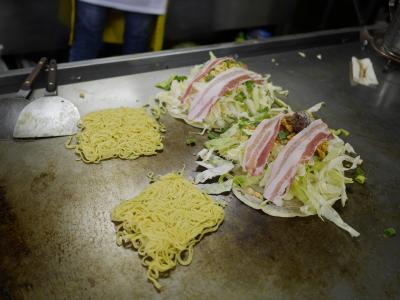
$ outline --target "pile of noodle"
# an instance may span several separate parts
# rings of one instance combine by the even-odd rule
[[[147,276],[158,290],[161,286],[158,281],[160,274],[174,268],[177,264],[186,265],[191,263],[193,255],[193,247],[207,233],[216,231],[224,219],[224,210],[207,195],[199,190],[181,175],[174,173],[169,173],[148,187],[140,194],[131,200],[123,202],[113,209],[112,216],[112,221],[116,223],[117,239],[117,244],[132,247],[138,251],[143,265],[148,268]]]
[[[98,163],[103,160],[114,158],[129,159],[131,160],[143,155],[151,155],[156,154],[156,151],[163,149],[162,138],[160,133],[161,127],[143,108],[130,108],[122,107],[120,108],[103,110],[90,113],[82,119],[79,126],[81,130],[75,137],[75,145],[70,137],[65,147],[75,149],[75,151],[85,163]]]

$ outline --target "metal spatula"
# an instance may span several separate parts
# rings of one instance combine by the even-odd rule
[[[7,139],[11,139],[13,135],[14,128],[20,113],[27,104],[29,104],[29,100],[27,100],[31,91],[33,83],[44,68],[47,63],[47,58],[43,56],[24,81],[21,86],[18,92],[13,96],[8,98],[0,99],[0,140]]]
[[[80,115],[78,110],[73,103],[57,95],[57,79],[56,75],[57,69],[57,64],[53,58],[49,64],[48,78],[44,97],[34,100],[25,107],[20,114],[14,129],[14,138],[25,138],[48,137],[73,135],[77,132]]]

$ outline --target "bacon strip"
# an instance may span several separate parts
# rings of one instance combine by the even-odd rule
[[[208,75],[209,72],[219,64],[226,61],[230,60],[234,60],[233,59],[232,57],[220,57],[222,58],[217,58],[210,60],[206,63],[195,77],[189,82],[187,87],[181,98],[181,102],[185,104],[189,96],[193,89],[193,85],[194,83],[199,81],[203,78]]]
[[[223,95],[227,92],[235,88],[246,81],[253,80],[257,82],[262,82],[262,76],[256,73],[240,68],[231,68],[219,74],[211,81],[207,84],[203,90],[199,91],[191,101],[191,105],[189,110],[188,119],[194,121],[201,122],[208,114],[211,108],[216,101]]]
[[[266,119],[259,124],[249,140],[246,145],[244,157],[242,165],[244,171],[246,171],[254,176],[262,173],[266,164],[268,157],[273,146],[279,131],[281,120],[284,114],[280,114],[272,119]]]
[[[286,190],[290,185],[296,174],[298,165],[311,159],[318,145],[325,141],[330,137],[330,133],[326,124],[320,120],[316,120],[291,139],[278,155],[277,159],[272,163],[271,170],[271,174],[266,183],[264,191],[264,198],[273,202],[278,206],[282,206],[282,199]]]

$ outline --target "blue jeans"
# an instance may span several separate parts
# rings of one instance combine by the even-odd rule
[[[74,42],[70,50],[70,54],[69,61],[75,61],[96,58],[98,55],[102,46],[102,37],[106,22],[109,8],[80,1],[76,1],[76,10]],[[128,12],[124,12],[125,20],[124,42],[123,49],[123,54],[139,53],[148,51],[149,47],[150,39],[154,29],[156,19],[156,15]]]

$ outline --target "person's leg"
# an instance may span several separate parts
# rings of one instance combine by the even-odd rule
[[[69,61],[75,61],[96,58],[102,45],[102,35],[104,30],[107,14],[107,8],[100,6],[87,3],[80,1],[76,1],[76,10],[74,42],[70,50],[70,54]]]
[[[157,16],[155,15],[146,14],[129,12],[125,12],[125,25],[124,40],[123,53],[126,54],[145,52],[149,50],[151,36],[152,36],[157,18]]]

